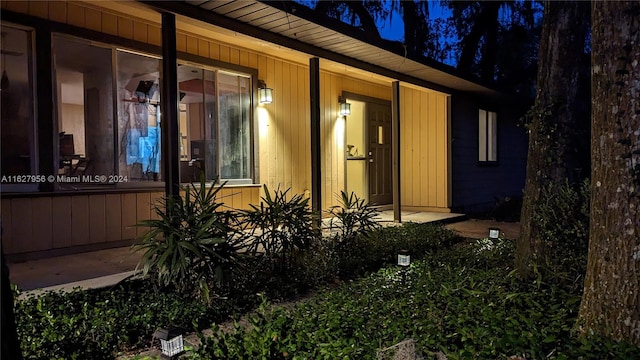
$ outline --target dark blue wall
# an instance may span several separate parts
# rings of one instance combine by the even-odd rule
[[[486,103],[469,96],[461,94],[451,95],[452,163],[452,211],[468,213],[489,210],[499,201],[503,200],[507,197],[514,198],[522,198],[525,178],[528,136],[524,127],[519,125],[522,114],[521,110],[515,109],[508,104]],[[498,163],[489,165],[483,165],[478,163],[478,108],[497,112],[498,126]]]

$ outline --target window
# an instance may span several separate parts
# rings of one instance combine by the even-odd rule
[[[161,181],[161,130],[160,95],[159,89],[161,60],[159,59],[140,54],[117,50],[117,57],[118,134],[118,175],[123,176],[130,181]]]
[[[37,164],[34,119],[34,87],[32,63],[32,31],[10,26],[1,25],[1,54],[2,72],[0,84],[0,140],[2,145],[0,163],[3,180],[3,191],[13,186],[8,184],[17,184],[17,191],[37,190],[37,185],[32,181],[27,181],[26,175],[37,175]]]
[[[113,105],[112,62],[111,49],[94,45],[89,42],[55,36],[53,40],[53,49],[56,85],[57,123],[59,137],[58,152],[59,160],[58,175],[79,176],[111,175],[116,174],[114,167]]]
[[[101,185],[125,182],[161,181],[160,151],[159,58],[116,49],[110,46],[68,36],[54,35],[53,42],[57,128],[59,136],[57,153],[59,162],[58,175],[73,176],[72,186],[82,183]],[[59,186],[68,186],[65,182],[58,181]]]
[[[217,179],[234,183],[252,183],[251,157],[252,151],[251,120],[251,80],[250,76],[192,64],[178,64],[178,84],[180,103],[180,136],[181,182],[199,181],[200,171],[205,173],[206,180],[211,181]]]
[[[478,132],[479,136],[478,141],[479,146],[478,151],[479,156],[477,161],[485,163],[492,162],[497,162],[497,116],[495,112],[488,111],[480,109],[479,112],[479,123]]]
[[[52,127],[57,134],[54,149],[40,149],[44,151],[54,151],[57,170],[57,187],[74,189],[80,182],[84,186],[112,185],[124,182],[137,184],[164,181],[162,172],[160,86],[161,58],[63,34],[52,34],[54,118]],[[235,73],[223,68],[181,62],[178,67],[181,180],[185,182],[198,181],[202,169],[209,181],[217,179],[241,184],[253,182],[252,76],[247,73]],[[1,171],[3,176],[35,174],[37,168],[34,93],[31,42],[32,32],[2,24],[2,68]]]

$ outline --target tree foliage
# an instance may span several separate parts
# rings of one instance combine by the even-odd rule
[[[443,0],[439,2],[389,0],[366,0],[356,1],[333,0],[329,1],[298,1],[312,9],[318,15],[331,17],[342,21],[365,33],[370,38],[380,40],[381,35],[377,24],[388,20],[394,27],[394,16],[401,15],[403,24],[403,45],[406,56],[418,59],[424,58],[456,64],[459,70],[506,90],[515,92],[533,98],[537,64],[537,53],[541,23],[541,5],[539,1],[529,0],[507,1],[465,1]],[[443,13],[450,10],[451,16],[447,18],[437,17],[430,17],[430,13]]]

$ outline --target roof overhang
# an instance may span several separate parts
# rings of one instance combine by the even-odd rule
[[[486,97],[501,97],[502,93],[457,74],[455,68],[426,59],[414,60],[405,55],[401,44],[381,39],[369,39],[364,32],[358,32],[334,19],[324,18],[321,25],[318,19],[309,20],[314,16],[310,9],[289,1],[262,2],[253,0],[188,0],[184,2],[142,0],[139,1],[159,10],[170,12],[255,38],[260,40],[373,73],[392,79],[447,93],[464,92]]]

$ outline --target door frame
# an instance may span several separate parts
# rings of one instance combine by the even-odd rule
[[[342,91],[341,96],[347,101],[350,99],[356,101],[365,102],[365,109],[364,120],[366,126],[367,104],[372,103],[384,106],[388,106],[392,113],[393,110],[392,101],[359,94],[347,91]],[[348,178],[346,155],[343,162],[344,169],[343,174],[344,172],[344,191],[346,191]],[[366,163],[366,169],[365,173],[367,177],[366,181],[369,194],[366,196],[370,197],[369,166],[368,160]],[[368,153],[369,135],[368,128],[365,126],[364,140],[367,147],[367,151]],[[346,149],[347,141],[347,136],[345,132],[343,139],[343,148]],[[394,201],[392,200],[391,204],[380,205],[381,208],[392,208]],[[390,170],[390,175],[392,179],[392,189],[396,185],[393,181],[393,166]],[[394,145],[393,138],[390,133],[391,144],[392,150]]]

